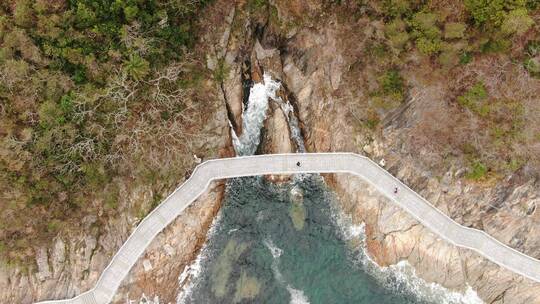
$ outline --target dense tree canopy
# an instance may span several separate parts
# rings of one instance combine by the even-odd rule
[[[187,82],[180,80],[183,65],[187,62],[186,55],[195,41],[194,14],[203,7],[205,1],[171,0],[13,0],[0,3],[0,200],[6,204],[0,214],[0,249],[16,256],[17,248],[24,249],[32,238],[55,233],[64,218],[89,203],[89,197],[101,196],[110,208],[114,206],[118,190],[110,180],[122,173],[119,164],[123,159],[135,162],[143,156],[133,138],[125,134],[128,125],[134,124],[138,116],[148,129],[164,122],[140,117],[156,112],[162,118],[177,118],[184,106],[182,86]],[[166,77],[159,78],[160,73],[167,73]]]

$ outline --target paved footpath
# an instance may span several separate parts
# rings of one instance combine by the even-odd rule
[[[148,215],[141,222],[122,246],[102,273],[94,288],[71,299],[46,301],[41,303],[73,303],[82,304],[109,303],[115,294],[122,281],[153,239],[187,207],[201,195],[213,180],[237,177],[270,174],[315,173],[349,173],[360,177],[372,185],[385,196],[409,213],[421,223],[443,239],[457,246],[473,250],[495,263],[512,271],[540,283],[540,261],[519,252],[503,244],[482,231],[462,226],[448,217],[411,189],[367,157],[349,153],[308,153],[306,154],[284,154],[262,155],[210,160],[198,165],[189,179],[179,187]]]

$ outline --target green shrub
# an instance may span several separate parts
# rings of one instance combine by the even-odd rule
[[[482,25],[486,23],[490,23],[496,26],[501,25],[504,18],[505,0],[464,0],[465,7],[471,15],[476,25]]]
[[[415,14],[410,21],[410,25],[413,29],[412,33],[413,37],[416,37],[416,45],[420,52],[426,55],[432,55],[437,53],[441,50],[442,44],[441,36],[442,36],[441,32],[436,23],[439,17],[436,14],[424,12],[420,12]]]
[[[139,10],[137,6],[135,5],[131,5],[124,7],[123,11],[126,19],[126,21],[130,22],[136,19],[137,15],[139,14]]]
[[[72,95],[68,94],[61,96],[59,107],[64,115],[65,116],[66,116],[70,115],[73,111],[73,99]]]
[[[500,31],[503,35],[521,34],[528,30],[534,23],[532,19],[528,14],[527,8],[532,6],[524,0],[465,0],[464,3],[466,8],[471,15],[474,21],[477,26],[483,26],[484,30],[492,33],[496,33]]]
[[[508,161],[506,165],[507,169],[511,172],[514,172],[521,168],[526,162],[522,159],[518,157],[519,158],[513,158]]]
[[[474,161],[471,166],[469,171],[466,176],[470,179],[475,180],[479,180],[483,179],[486,175],[488,171],[488,169],[486,165],[479,161]]]
[[[394,19],[385,25],[385,34],[389,36],[393,36],[401,32],[407,31],[406,30],[406,24],[402,19],[396,18],[398,19]]]
[[[150,69],[149,62],[144,59],[136,54],[131,54],[128,60],[124,62],[124,69],[133,79],[137,80],[141,80],[148,74]]]
[[[424,54],[429,56],[438,53],[441,49],[441,41],[438,39],[431,39],[423,37],[421,37],[416,40],[416,45],[419,51]]]
[[[378,80],[379,88],[378,90],[370,93],[371,97],[371,103],[374,107],[387,110],[392,109],[398,106],[404,99],[404,82],[398,70],[392,69],[387,71],[376,80]]]
[[[82,2],[77,2],[75,13],[75,19],[76,25],[80,28],[84,28],[89,27],[95,24],[98,20],[98,19],[94,10],[81,1]]]
[[[66,120],[63,112],[59,105],[52,101],[48,100],[41,104],[39,111],[39,116],[40,124],[43,128],[48,129],[52,128],[57,125],[63,124]]]
[[[411,1],[405,0],[384,0],[383,3],[383,10],[386,15],[396,18],[397,17],[401,17],[410,14],[411,10]]]
[[[506,38],[502,37],[498,35],[494,35],[494,36],[481,45],[481,52],[486,53],[501,53],[506,51],[510,49],[511,45],[511,41]]]
[[[400,19],[396,19],[389,23],[385,27],[385,33],[390,42],[391,46],[396,49],[401,49],[405,46],[409,39],[409,35],[406,29],[406,24]]]
[[[413,17],[411,21],[411,26],[414,28],[419,31],[429,33],[427,32],[440,31],[438,30],[440,29],[436,28],[436,23],[438,19],[438,17],[436,14],[422,11],[413,15]]]
[[[6,61],[4,65],[4,72],[8,75],[12,81],[17,81],[15,82],[23,81],[28,75],[30,71],[30,66],[26,61],[20,60],[10,60],[12,59]]]
[[[519,9],[516,9],[511,11],[505,18],[501,26],[501,30],[504,34],[509,35],[515,34],[520,35],[526,32],[534,23],[533,19],[529,16],[527,11],[524,7]]]
[[[462,23],[450,22],[445,24],[444,35],[445,39],[452,39],[463,38],[466,29],[466,25]]]
[[[470,52],[465,51],[460,54],[459,59],[460,64],[464,65],[470,63],[472,61],[473,57],[472,53]]]
[[[445,50],[440,53],[438,58],[441,65],[445,67],[450,67],[454,66],[458,64],[460,59],[458,54],[456,51],[452,50]]]
[[[16,2],[14,13],[14,20],[16,24],[22,27],[29,27],[32,25],[33,21],[33,14],[32,5],[31,1],[25,0],[21,0]]]
[[[536,77],[540,77],[540,60],[537,58],[526,58],[524,62],[524,66],[531,76]]]
[[[540,40],[533,40],[528,42],[525,48],[525,58],[523,63],[525,68],[531,76],[536,77],[540,77]]]
[[[85,176],[86,181],[88,185],[96,189],[103,184],[108,181],[108,177],[107,172],[104,165],[96,163],[86,163],[82,165],[81,169]]]
[[[527,55],[531,57],[536,57],[534,56],[540,55],[540,40],[531,40],[533,41],[528,41],[528,42],[525,49],[526,49]]]
[[[253,11],[259,10],[264,8],[268,6],[268,0],[249,0],[248,3],[248,8]]]
[[[389,37],[391,45],[395,48],[398,49],[403,49],[406,45],[409,40],[410,37],[408,33],[406,32],[400,32],[393,36]]]
[[[387,71],[384,75],[379,78],[379,83],[382,89],[383,93],[387,95],[392,94],[403,94],[404,85],[403,83],[403,79],[400,74],[398,70],[394,69]]]
[[[540,7],[540,1],[536,0],[527,0],[526,2],[526,6],[530,11],[534,11],[535,10],[539,7]]]
[[[488,94],[483,83],[479,82],[474,85],[468,90],[466,91],[464,95],[458,97],[457,100],[460,105],[469,109],[478,114],[482,115],[486,115],[486,108],[484,104],[488,97]]]

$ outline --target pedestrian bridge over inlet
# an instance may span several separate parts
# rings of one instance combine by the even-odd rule
[[[41,303],[105,304],[111,301],[122,281],[153,239],[187,207],[203,193],[212,181],[227,178],[272,174],[317,173],[349,173],[364,179],[381,193],[410,214],[421,223],[443,239],[457,246],[473,250],[493,262],[512,271],[540,283],[540,261],[519,252],[505,245],[482,231],[462,226],[437,209],[426,200],[367,157],[350,153],[300,153],[298,154],[273,154],[210,160],[198,165],[191,176],[147,216],[143,219],[112,259],[93,288],[71,299],[46,301]]]

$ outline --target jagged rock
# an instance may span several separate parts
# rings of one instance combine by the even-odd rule
[[[163,303],[174,303],[181,287],[178,279],[183,270],[190,265],[206,239],[206,233],[220,207],[224,188],[223,182],[217,182],[212,184],[206,192],[192,204],[160,234],[152,242],[123,283],[118,294],[113,303],[125,303],[127,299],[140,299],[143,294],[150,295],[158,295]],[[189,282],[188,277],[182,284]]]
[[[147,272],[151,271],[153,269],[152,264],[148,259],[143,259],[143,261],[142,262],[144,271]]]
[[[239,137],[242,132],[242,124],[243,102],[243,96],[242,81],[240,71],[240,66],[236,65],[229,66],[230,70],[227,77],[224,81],[222,87],[224,97],[228,112],[230,113],[229,117],[234,128],[237,136]]]
[[[419,149],[418,154],[411,155],[404,144],[409,138],[407,131],[415,122],[421,107],[433,104],[440,107],[442,98],[435,104],[432,99],[419,97],[412,106],[398,117],[403,127],[394,122],[370,139],[353,131],[358,122],[348,118],[349,110],[361,105],[363,90],[373,90],[378,85],[375,77],[366,78],[367,87],[358,89],[348,83],[352,77],[346,73],[364,55],[362,41],[384,40],[383,23],[360,19],[350,26],[335,20],[323,21],[320,1],[272,0],[277,9],[279,19],[284,22],[302,21],[304,26],[290,28],[283,33],[287,40],[279,49],[286,49],[283,53],[265,43],[265,48],[254,37],[249,22],[240,18],[234,2],[220,1],[217,9],[221,11],[211,20],[222,20],[222,24],[212,24],[207,27],[206,43],[210,44],[206,66],[215,73],[223,62],[227,71],[222,84],[208,81],[218,92],[213,97],[222,99],[229,109],[230,119],[239,135],[242,130],[242,66],[247,58],[251,58],[253,71],[260,65],[284,82],[295,97],[300,121],[304,125],[306,145],[310,151],[346,151],[359,152],[359,142],[372,142],[365,151],[377,159],[385,158],[393,172],[410,186],[436,202],[438,208],[462,224],[486,230],[500,240],[532,256],[540,257],[540,195],[537,181],[502,184],[508,193],[496,193],[479,185],[471,185],[461,180],[466,171],[458,166],[451,171],[437,172],[437,162],[429,159],[427,149]],[[404,259],[415,267],[417,274],[428,281],[461,290],[468,284],[488,303],[540,303],[540,285],[500,268],[469,250],[456,248],[437,237],[362,181],[347,175],[334,175],[327,178],[341,198],[339,203],[355,224],[365,221],[368,251],[377,264],[388,265]],[[70,297],[92,286],[112,255],[129,234],[137,219],[123,213],[151,203],[153,195],[149,189],[125,189],[120,195],[128,198],[119,203],[119,218],[111,219],[97,230],[93,230],[101,214],[82,220],[87,233],[57,240],[52,248],[37,248],[37,269],[30,269],[30,275],[20,269],[8,269],[0,265],[0,303],[29,303],[36,299]],[[122,301],[126,291],[135,299],[139,295],[160,293],[166,300],[175,301],[178,275],[193,258],[204,238],[206,225],[213,217],[217,199],[211,198],[200,206],[192,206],[153,242],[144,257],[155,266],[145,274],[141,259],[127,279],[117,300]],[[289,152],[293,150],[282,110],[274,105],[266,126],[268,152]],[[209,128],[216,129],[214,137],[202,139],[206,148],[223,147],[229,139],[227,135],[226,112],[222,110],[220,115],[209,121]],[[440,91],[435,87],[416,83],[420,91]],[[261,71],[247,73],[255,81],[261,81]],[[406,59],[419,64],[421,59],[412,57]],[[344,37],[343,33],[361,36]]]
[[[373,152],[373,150],[370,145],[366,145],[363,147],[363,151],[369,154],[372,154]]]
[[[260,154],[285,153],[294,153],[294,144],[291,138],[291,135],[287,119],[280,106],[275,101],[270,101],[269,113],[266,120],[265,120],[260,147]],[[290,175],[269,175],[268,179],[275,182],[283,182],[290,179]]]
[[[52,261],[52,267],[54,275],[54,277],[58,277],[58,276],[63,269],[64,268],[65,258],[65,253],[66,255],[65,248],[65,244],[62,240],[61,238],[58,238],[55,243],[51,259]]]
[[[387,168],[407,184],[435,204],[438,208],[463,225],[485,230],[499,240],[529,255],[540,257],[540,242],[536,236],[540,235],[540,213],[535,206],[540,194],[537,180],[500,184],[505,191],[494,191],[495,187],[488,187],[463,181],[465,171],[458,167],[449,171],[437,172],[438,166],[443,160],[435,158],[422,148],[417,154],[411,154],[408,129],[418,120],[419,107],[433,106],[433,98],[422,96],[416,97],[413,107],[400,114],[399,123],[394,122],[383,127],[379,134],[359,135],[349,117],[349,109],[360,106],[358,99],[363,97],[352,85],[343,86],[345,76],[335,72],[355,62],[354,52],[358,45],[339,35],[339,31],[352,33],[336,23],[329,22],[314,28],[300,29],[287,43],[286,49],[294,50],[283,55],[283,69],[285,82],[292,95],[296,96],[300,119],[304,125],[306,145],[310,151],[350,151],[358,153],[363,150],[376,160],[385,160]],[[389,265],[405,259],[414,266],[418,275],[430,282],[435,282],[447,287],[463,291],[469,284],[487,303],[540,303],[540,285],[499,267],[470,251],[458,248],[442,240],[420,225],[404,211],[388,207],[389,202],[364,183],[351,177],[338,174],[332,184],[340,197],[340,203],[345,213],[352,216],[353,222],[365,222],[367,247],[370,255],[378,264]],[[418,87],[423,92],[440,92],[439,88],[429,88],[425,83]],[[342,96],[352,97],[339,100],[335,98],[336,91]],[[359,33],[359,35],[382,35],[378,29],[371,34]],[[370,142],[369,146],[354,144],[356,142]],[[367,86],[374,79],[366,79]],[[342,67],[333,69],[334,64]],[[350,138],[360,138],[354,141]]]
[[[207,54],[207,65],[206,65],[209,70],[214,71],[215,71],[218,65],[218,61],[216,57],[209,54]]]
[[[275,79],[283,79],[283,69],[281,63],[281,59],[279,50],[273,48],[271,49],[264,49],[258,40],[256,40],[253,48],[252,61],[256,61],[258,66],[264,67],[264,72],[269,74]]]
[[[51,277],[50,264],[49,266],[48,260],[48,256],[47,249],[43,247],[41,247],[36,250],[36,262],[38,269],[37,278],[42,282]]]
[[[251,81],[254,83],[264,83],[263,74],[264,73],[261,68],[257,61],[253,60],[252,59],[250,78],[251,76]]]
[[[287,119],[280,106],[275,102],[271,101],[270,103],[269,112],[266,120],[265,120],[263,136],[261,142],[261,154],[284,153],[294,153],[294,144],[292,140]]]

